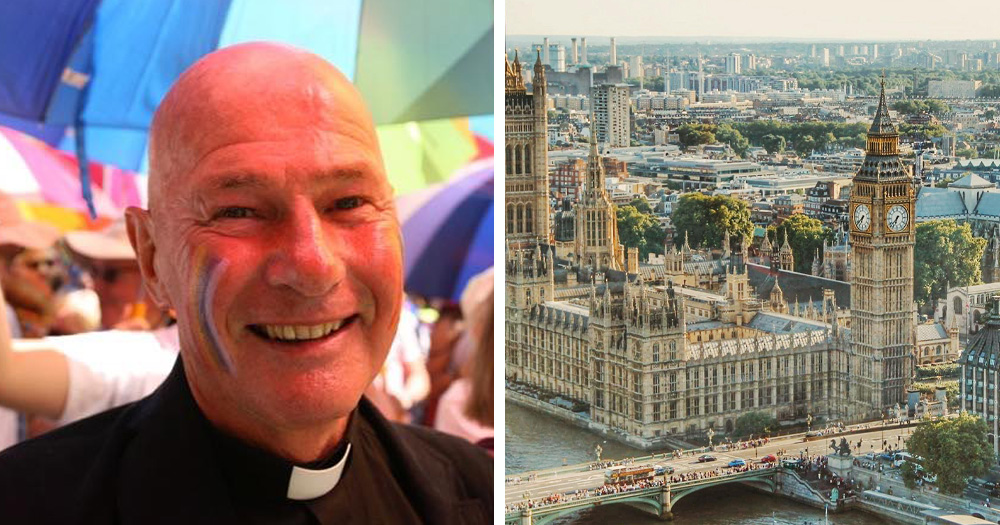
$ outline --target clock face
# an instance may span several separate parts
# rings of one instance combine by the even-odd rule
[[[908,213],[905,207],[901,205],[894,205],[889,210],[886,216],[886,223],[890,230],[897,232],[902,231],[907,226],[908,220]]]
[[[860,204],[855,208],[854,217],[854,223],[858,230],[867,231],[870,225],[870,210],[868,206],[864,204]]]

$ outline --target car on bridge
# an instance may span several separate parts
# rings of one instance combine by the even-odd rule
[[[699,457],[697,461],[700,463],[715,461],[717,458],[713,456],[706,454],[704,454]]]
[[[774,463],[778,461],[778,458],[773,454],[769,454],[764,456],[764,457],[760,459],[760,463]]]
[[[746,465],[746,461],[742,459],[738,458],[734,459],[728,463],[729,468],[730,467],[745,467]]]
[[[654,475],[669,475],[674,473],[675,469],[671,466],[659,465],[654,465]]]

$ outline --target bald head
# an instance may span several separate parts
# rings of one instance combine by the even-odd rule
[[[319,132],[335,127],[372,143],[377,154],[377,141],[370,115],[360,95],[348,79],[332,65],[317,55],[282,44],[255,42],[228,47],[205,56],[183,73],[165,97],[154,116],[150,133],[150,159],[149,200],[151,210],[159,206],[165,189],[175,182],[175,176],[191,172],[205,155],[232,142],[259,139],[254,132],[306,128]]]

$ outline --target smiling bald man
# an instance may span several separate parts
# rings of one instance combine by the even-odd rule
[[[492,462],[486,453],[462,441],[426,429],[388,424],[361,395],[382,366],[395,332],[403,292],[400,230],[371,118],[358,92],[339,71],[314,54],[275,44],[253,43],[230,47],[204,57],[181,76],[160,105],[151,126],[149,209],[128,209],[128,231],[143,273],[146,292],[159,307],[176,311],[182,352],[169,379],[151,396],[20,445],[0,455],[0,521],[7,523],[488,523],[492,505]]]

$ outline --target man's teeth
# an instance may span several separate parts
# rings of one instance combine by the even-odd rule
[[[286,340],[290,341],[295,340],[309,340],[322,338],[337,330],[342,326],[344,321],[335,322],[313,325],[262,325],[268,337],[273,339]]]

